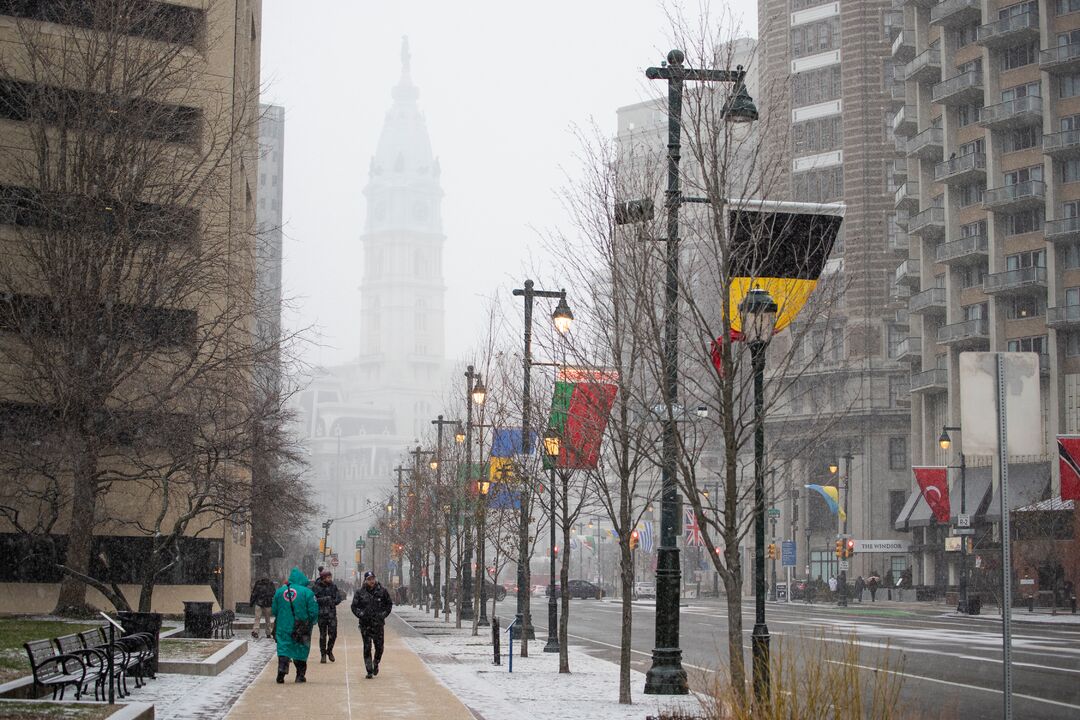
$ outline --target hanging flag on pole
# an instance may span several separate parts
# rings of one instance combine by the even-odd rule
[[[833,514],[837,514],[841,520],[846,520],[846,514],[839,505],[839,495],[838,488],[834,486],[825,486],[814,484],[807,484],[803,487],[816,491],[822,496],[830,510]]]
[[[684,510],[685,517],[684,524],[684,545],[687,547],[700,547],[704,545],[703,538],[692,507]]]
[[[1080,500],[1080,436],[1057,436],[1059,455],[1060,485],[1061,500]]]
[[[555,466],[562,469],[595,469],[598,462],[601,444],[609,413],[617,391],[618,373],[609,370],[563,367],[558,371],[549,420],[549,427],[557,432],[561,439],[560,447]],[[552,459],[544,455],[544,468],[551,467]]]
[[[942,466],[933,467],[912,467],[915,478],[920,488],[922,495],[938,522],[948,523],[950,516],[950,505],[947,482],[947,468]]]
[[[654,544],[653,525],[652,521],[643,521],[639,526],[639,538],[642,550],[647,553],[652,553],[654,549]]]

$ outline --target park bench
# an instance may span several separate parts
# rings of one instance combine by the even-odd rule
[[[87,666],[79,656],[72,654],[58,654],[51,640],[36,640],[24,643],[30,662],[35,685],[51,688],[53,699],[62,699],[67,687],[75,687],[76,699],[81,699],[82,690],[88,680]]]
[[[127,676],[134,672],[136,688],[143,686],[140,668],[143,659],[138,651],[133,651],[128,643],[121,643],[119,639],[114,643],[112,652],[113,662],[115,687],[118,695],[122,697],[130,694],[127,684]],[[102,627],[77,633],[84,649],[101,651],[108,659],[109,647],[106,633]]]
[[[108,679],[108,655],[106,651],[99,649],[91,649],[85,648],[77,633],[57,637],[53,639],[58,654],[79,657],[83,662],[86,672],[85,683],[94,682],[94,697],[97,701],[100,692],[101,698],[104,699],[106,694],[106,683]]]
[[[222,638],[227,639],[233,637],[233,624],[235,620],[235,613],[230,610],[225,610],[211,615],[211,622],[212,636],[215,638]]]

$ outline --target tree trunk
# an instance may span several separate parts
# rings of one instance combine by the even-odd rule
[[[529,504],[526,490],[522,488],[520,496],[519,543],[518,562],[523,564],[518,570],[519,586],[518,591],[519,597],[523,598],[521,608],[523,625],[520,629],[521,646],[520,657],[528,657],[528,635],[527,630],[530,617],[530,605],[529,528]]]
[[[634,576],[633,558],[628,543],[624,538],[620,537],[619,541],[620,559],[621,600],[622,624],[620,642],[619,695],[619,704],[632,704],[630,682],[632,627],[632,603]],[[628,527],[628,522],[620,527]]]
[[[566,509],[567,498],[566,493],[566,481],[564,474],[563,485],[563,546],[563,551],[560,564],[560,583],[561,587],[559,601],[561,614],[558,620],[559,656],[559,673],[570,673],[568,658],[568,620],[570,595],[568,586],[570,558],[570,523],[567,518]]]
[[[97,495],[95,483],[98,457],[96,443],[92,437],[81,433],[74,439],[71,519],[67,536],[67,545],[63,564],[67,569],[61,584],[54,614],[63,615],[81,611],[86,607],[87,582],[83,578],[88,578],[92,548]]]
[[[728,571],[721,573],[725,588],[728,617],[728,637],[729,665],[732,686],[740,699],[744,699],[746,678],[745,671],[743,647],[743,624],[742,620],[741,575],[738,558],[733,559],[728,557]],[[728,546],[735,548],[734,553],[738,553],[738,546]]]
[[[440,555],[438,537],[436,533],[433,543],[433,552],[434,566],[432,579],[433,587],[433,595],[434,619],[439,617],[441,597],[441,590],[440,586],[441,580]]]

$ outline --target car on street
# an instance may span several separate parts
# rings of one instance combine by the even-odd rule
[[[656,593],[655,584],[652,582],[634,582],[634,599],[656,599]]]
[[[584,580],[568,580],[568,590],[570,598],[589,599],[601,599],[606,594],[601,587],[591,582]],[[561,597],[561,587],[559,583],[554,586],[554,597]],[[553,590],[549,587],[546,595],[551,596]]]
[[[490,581],[485,581],[484,586],[485,599],[491,598],[493,593],[496,601],[500,601],[504,600],[507,594],[507,589]],[[456,597],[457,591],[457,578],[451,578],[450,583],[450,591],[452,597]]]

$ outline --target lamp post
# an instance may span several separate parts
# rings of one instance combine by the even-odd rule
[[[475,372],[473,365],[468,365],[464,375],[466,379],[466,421],[463,428],[459,426],[456,430],[455,439],[462,438],[457,442],[464,442],[465,447],[466,487],[470,495],[473,481],[472,454],[473,403],[482,404],[487,393],[482,384],[480,373]],[[472,603],[473,598],[472,577],[472,541],[471,526],[466,513],[463,529],[464,541],[463,545],[462,576],[460,595],[459,620],[470,621],[474,619]],[[476,389],[481,390],[477,395]],[[477,556],[479,560],[479,550]]]
[[[402,515],[402,477],[407,468],[400,465],[394,468],[397,478],[397,505],[396,509],[397,519],[397,534],[399,543],[403,540]],[[398,588],[403,588],[403,554],[399,554],[397,558],[397,568]]]
[[[564,335],[569,331],[573,321],[573,315],[567,303],[565,290],[555,291],[535,290],[533,280],[526,280],[522,289],[514,289],[511,294],[524,298],[524,339],[522,417],[522,451],[526,458],[531,452],[530,421],[532,348],[532,317],[534,300],[538,297],[559,300],[552,317],[556,329]],[[522,656],[527,656],[528,648],[527,640],[536,638],[529,610],[529,510],[527,493],[520,492],[520,505],[519,547],[517,577],[518,582],[517,595],[516,621],[512,630],[512,637],[522,640]]]
[[[840,560],[842,564],[839,573],[839,594],[838,607],[848,607],[847,582],[847,571],[843,566],[847,561],[847,547],[846,543],[848,535],[848,514],[850,490],[850,467],[853,456],[848,448],[842,457],[844,461],[844,475],[842,479],[843,483],[842,487],[844,491],[843,514],[841,521],[841,537],[844,541],[844,556]],[[835,475],[839,470],[839,466],[834,462],[829,465],[830,473]]]
[[[683,200],[680,187],[680,165],[682,99],[684,83],[690,81],[734,83],[736,89],[722,111],[723,117],[730,122],[749,122],[757,119],[758,112],[744,86],[745,72],[740,66],[737,70],[692,69],[684,66],[685,54],[675,48],[668,53],[666,65],[646,69],[646,78],[668,81],[668,111],[667,189],[665,193],[666,228],[666,264],[663,357],[663,398],[670,409],[678,400],[678,322],[679,250],[679,209]],[[677,503],[678,499],[676,430],[673,414],[668,412],[663,432],[661,474],[662,492],[660,545],[657,552],[655,642],[651,666],[646,676],[645,692],[649,694],[688,694],[687,671],[682,666],[682,655],[679,643],[679,602],[681,577],[679,565]]]
[[[554,428],[548,428],[543,438],[545,453],[548,459],[549,471],[549,497],[550,563],[548,610],[548,637],[543,652],[548,653],[559,653],[558,622],[558,606],[554,590],[556,569],[556,514],[555,489],[555,476],[557,460],[560,452],[561,439],[559,433]]]
[[[450,606],[450,570],[451,560],[450,556],[451,548],[450,538],[451,530],[451,511],[447,502],[450,498],[439,497],[438,500],[446,511],[444,559],[445,565],[445,571],[443,601],[444,622],[449,622]],[[459,426],[462,421],[445,419],[441,414],[430,423],[437,426],[437,443],[434,464],[436,472],[436,491],[438,495],[442,495],[446,492],[442,484],[442,466],[443,428],[448,425]],[[435,583],[438,584],[438,576]]]
[[[414,450],[408,453],[413,456],[414,468],[414,494],[419,490],[421,474],[421,458],[427,455],[434,454],[430,451],[424,451],[418,444]],[[415,597],[421,599],[427,610],[427,595],[422,576],[420,574],[420,569],[418,566],[415,570],[411,571],[413,583],[419,585],[419,590]],[[415,553],[420,552],[426,564],[427,548],[422,548],[414,549],[414,558],[418,557]],[[416,565],[415,561],[412,565]]]
[[[770,696],[769,633],[765,620],[765,498],[764,483],[765,467],[764,400],[763,393],[765,353],[774,332],[778,307],[767,291],[759,287],[750,290],[739,306],[744,336],[749,345],[754,379],[754,509],[755,531],[755,623],[752,634],[753,683],[755,699],[760,703],[767,703]]]
[[[964,453],[959,451],[960,490],[961,502],[958,517],[958,534],[961,533],[961,562],[959,582],[959,591],[958,612],[962,614],[968,614],[969,609],[968,598],[968,586],[967,537],[970,532],[970,519],[967,515],[966,502],[966,462]],[[961,426],[945,426],[939,439],[939,446],[946,451],[951,447],[952,441],[948,431],[961,432]]]

